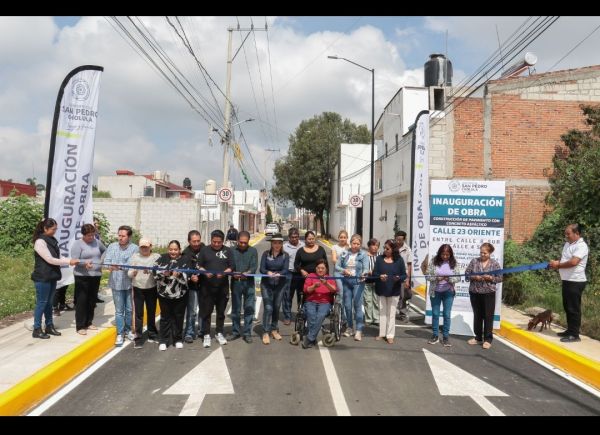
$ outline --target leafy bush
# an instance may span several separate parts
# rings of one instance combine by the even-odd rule
[[[15,196],[12,192],[10,197],[4,201],[0,201],[0,251],[8,252],[17,254],[31,247],[33,233],[37,224],[43,218],[43,206],[32,198],[25,195]]]

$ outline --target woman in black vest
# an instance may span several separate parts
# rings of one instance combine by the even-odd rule
[[[34,282],[36,293],[36,306],[34,312],[34,321],[32,337],[35,338],[48,339],[52,335],[59,336],[62,334],[56,330],[53,324],[52,309],[52,301],[57,282],[62,277],[60,266],[67,265],[75,265],[79,264],[80,260],[61,257],[58,242],[54,236],[57,229],[57,222],[51,218],[47,218],[38,223],[33,235],[34,249],[34,269],[31,277]],[[45,318],[45,330],[41,330],[42,314]]]

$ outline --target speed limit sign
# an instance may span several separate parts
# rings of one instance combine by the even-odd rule
[[[233,197],[233,193],[232,189],[228,188],[220,188],[218,192],[218,197],[220,202],[229,202],[231,201]]]
[[[351,195],[349,201],[349,202],[352,207],[356,207],[358,208],[362,207],[362,205],[363,199],[361,195]]]

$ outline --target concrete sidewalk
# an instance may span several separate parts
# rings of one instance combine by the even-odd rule
[[[50,339],[36,339],[32,337],[33,317],[4,328],[0,329],[0,401],[0,415],[19,415],[32,408],[59,389],[113,348],[116,335],[114,324],[115,307],[113,303],[111,290],[107,287],[100,290],[99,297],[106,302],[97,305],[93,324],[97,326],[99,330],[87,330],[87,335],[78,335],[75,329],[75,311],[63,311],[61,315],[53,317],[55,327],[62,335],[57,337],[52,335]],[[251,246],[259,243],[265,236],[261,233],[254,233],[250,241]],[[126,339],[124,347],[131,343]]]

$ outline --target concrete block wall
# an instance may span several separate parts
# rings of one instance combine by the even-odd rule
[[[123,199],[103,198],[94,200],[93,204],[94,210],[105,214],[110,224],[110,235],[116,235],[119,225],[129,225],[140,232],[142,236],[151,238],[155,246],[165,246],[171,239],[179,240],[183,249],[187,244],[187,233],[193,229],[201,230],[200,211],[200,201],[192,199],[183,200],[176,198],[141,198]]]

